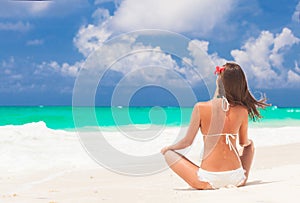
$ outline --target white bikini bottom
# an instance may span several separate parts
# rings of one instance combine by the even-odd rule
[[[217,172],[213,172],[205,170],[201,168],[199,168],[198,173],[197,172],[200,181],[208,182],[212,187],[212,188],[216,189],[224,187],[228,187],[237,186],[241,185],[246,178],[244,170],[241,166],[240,168],[234,170]]]

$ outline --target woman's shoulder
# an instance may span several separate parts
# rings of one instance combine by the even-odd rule
[[[207,107],[211,106],[211,100],[207,101],[198,102],[193,106],[199,108]]]
[[[247,118],[248,114],[248,110],[247,107],[240,105],[234,105],[236,106],[232,106],[231,109],[232,110],[236,113],[240,115],[241,116],[246,116]]]
[[[246,106],[238,105],[234,105],[230,107],[239,111],[241,111],[247,113],[248,113],[248,110]]]
[[[197,102],[194,106],[194,108],[196,108],[200,110],[200,109],[204,110],[205,109],[211,109],[212,107],[212,105],[221,105],[222,101],[221,99],[211,99],[213,100],[205,101]],[[232,110],[233,110],[242,115],[248,115],[248,111],[247,107],[240,105],[234,105],[230,107],[231,109]]]

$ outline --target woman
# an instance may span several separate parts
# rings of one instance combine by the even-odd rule
[[[240,66],[234,63],[227,63],[221,67],[217,66],[215,72],[218,76],[217,81],[217,88],[215,96],[211,101],[198,103],[194,106],[189,127],[186,136],[176,144],[170,146],[164,147],[161,151],[171,169],[187,182],[190,186],[196,189],[214,189],[231,186],[241,186],[246,184],[254,154],[254,145],[252,140],[248,139],[248,116],[254,120],[262,117],[257,108],[266,106],[265,99],[258,101],[251,95],[248,89],[246,78]],[[203,133],[204,149],[200,167],[194,164],[182,155],[173,150],[183,149],[191,145],[200,127],[202,135]],[[237,137],[241,148],[240,153],[237,152],[236,143]]]

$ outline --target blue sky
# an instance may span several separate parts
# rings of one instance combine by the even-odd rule
[[[72,101],[72,94],[75,81],[79,74],[80,69],[84,68],[86,59],[107,41],[122,34],[136,30],[147,29],[166,30],[186,36],[192,41],[185,47],[186,55],[184,59],[194,67],[214,68],[211,64],[221,65],[227,61],[237,61],[246,72],[250,88],[254,95],[259,96],[259,92],[266,93],[272,105],[283,106],[300,106],[300,0],[283,1],[259,0],[187,0],[183,1],[177,0],[58,0],[39,2],[26,2],[3,0],[0,5],[0,105],[70,105]],[[127,88],[134,86],[133,90],[142,85],[149,84],[140,89],[130,100],[130,105],[177,105],[176,97],[171,90],[182,87],[180,80],[171,73],[177,73],[185,79],[196,93],[198,100],[208,99],[207,93],[193,75],[190,68],[181,63],[179,59],[164,53],[159,54],[145,53],[137,56],[129,57],[116,64],[99,85],[95,100],[97,105],[109,105],[116,86],[128,76],[122,85]],[[126,43],[119,43],[115,51],[124,53],[134,47],[163,50],[161,44],[150,43],[146,44],[137,43],[137,36],[131,36],[135,39],[127,39]],[[165,66],[170,68],[168,72],[153,67]],[[105,57],[115,57],[117,53],[103,53]],[[138,77],[127,73],[139,73]],[[201,47],[202,53],[198,53],[197,48]],[[147,70],[138,69],[147,66]],[[159,83],[163,77],[164,84]]]

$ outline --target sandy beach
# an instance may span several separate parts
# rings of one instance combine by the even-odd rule
[[[239,188],[226,188],[217,190],[205,191],[195,190],[191,188],[170,170],[149,176],[141,177],[135,177],[120,175],[97,166],[92,169],[82,169],[65,171],[59,170],[45,171],[15,175],[9,175],[1,174],[0,178],[1,182],[0,189],[0,202],[47,202],[51,203],[68,202],[176,202],[252,202],[296,202],[300,189],[300,159],[297,154],[300,154],[300,144],[290,144],[281,146],[257,147],[253,167],[247,185]]]

